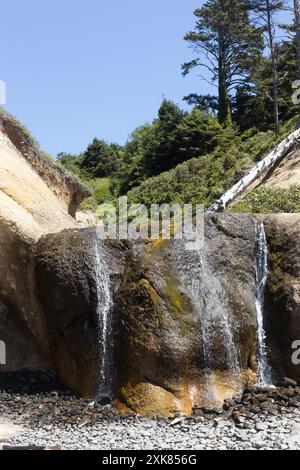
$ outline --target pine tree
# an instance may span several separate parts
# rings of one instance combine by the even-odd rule
[[[284,25],[280,26],[284,29],[286,29],[292,39],[295,41],[297,53],[298,79],[300,79],[300,4],[299,0],[293,0],[293,6],[287,9],[293,12],[293,22],[292,24]]]
[[[275,132],[278,135],[280,131],[279,114],[278,87],[277,53],[278,47],[276,43],[276,16],[284,7],[284,2],[280,0],[251,0],[247,2],[249,6],[253,11],[257,17],[257,21],[262,27],[265,34],[266,44],[270,52],[270,56],[272,64],[272,72],[273,92],[272,94]]]
[[[274,126],[274,111],[272,95],[273,93],[272,62],[270,57],[263,57],[252,72],[251,81],[253,84],[252,88],[244,87],[238,89],[236,97],[234,101],[234,119],[242,132],[254,126],[261,131],[266,131]],[[297,78],[297,65],[296,46],[295,41],[285,41],[277,46],[276,54],[278,81],[279,85],[278,90],[278,98],[280,113],[280,119],[284,122],[297,115],[299,111],[299,106],[293,104],[291,98],[291,85]]]
[[[118,161],[118,157],[117,146],[113,144],[109,144],[102,140],[95,138],[84,153],[81,159],[80,164],[80,169],[84,172],[89,176],[99,178],[103,177],[110,176],[116,168]]]
[[[300,79],[300,9],[299,0],[293,0],[294,12],[294,27],[296,42],[297,53],[298,71],[298,79]]]
[[[235,89],[249,77],[249,71],[256,62],[262,48],[262,39],[260,31],[250,23],[248,11],[245,1],[239,0],[210,0],[201,8],[197,9],[194,13],[197,19],[195,30],[185,35],[185,40],[189,42],[199,57],[187,63],[182,66],[184,76],[196,67],[205,68],[210,73],[210,81],[218,86],[218,114],[220,123],[226,125],[231,123],[231,96]]]

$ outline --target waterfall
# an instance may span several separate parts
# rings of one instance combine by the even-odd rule
[[[221,357],[224,358],[231,376],[233,384],[241,383],[242,389],[242,378],[239,353],[236,347],[234,335],[235,327],[234,317],[230,307],[226,290],[218,278],[213,271],[206,254],[203,249],[197,252],[197,263],[195,263],[195,257],[188,261],[189,267],[185,270],[181,270],[187,288],[190,293],[192,301],[197,312],[199,312],[201,323],[201,339],[203,354],[205,361],[205,372],[207,387],[207,399],[213,401],[215,397],[215,388],[212,376],[213,372],[219,367],[217,365]]]
[[[98,317],[99,339],[100,370],[99,373],[100,377],[97,398],[101,400],[111,398],[111,367],[112,365],[110,343],[111,331],[111,315],[112,299],[110,282],[109,271],[106,259],[106,254],[96,238],[95,243],[95,264],[97,293],[97,311]]]
[[[198,253],[199,259],[199,265],[201,272],[201,298],[203,315],[202,320],[203,338],[208,364],[214,360],[211,356],[210,345],[218,327],[222,334],[224,353],[227,358],[228,369],[230,370],[233,376],[237,377],[240,373],[240,369],[238,353],[235,345],[232,319],[228,304],[226,291],[219,280],[214,274],[202,250]]]
[[[258,384],[270,386],[272,385],[271,370],[268,357],[268,352],[266,342],[266,332],[264,326],[264,307],[265,291],[269,273],[268,268],[268,248],[264,225],[263,223],[258,224],[256,229],[257,233],[256,235],[257,239],[256,260],[256,287],[257,291],[256,296],[256,306],[258,330],[257,329],[258,347],[259,382]]]

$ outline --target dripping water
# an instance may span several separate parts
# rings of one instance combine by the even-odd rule
[[[256,266],[256,301],[257,323],[258,326],[257,331],[258,349],[259,383],[261,385],[272,386],[271,368],[269,363],[267,346],[266,341],[266,333],[264,325],[264,309],[265,291],[269,273],[268,266],[268,248],[264,224],[258,224],[256,229],[257,233]]]
[[[109,271],[106,259],[106,255],[103,249],[96,239],[95,242],[95,266],[96,274],[97,296],[97,311],[98,319],[99,341],[100,371],[99,369],[99,385],[97,393],[97,400],[108,400],[112,398],[111,393],[111,371],[112,365],[110,344],[111,332],[111,315],[112,299],[110,281]]]
[[[195,258],[188,260],[189,269],[181,271],[196,310],[201,315],[201,326],[202,346],[205,363],[204,373],[206,378],[207,396],[208,401],[214,401],[215,397],[215,390],[213,377],[213,373],[220,358],[215,356],[223,355],[232,379],[232,384],[242,383],[242,378],[239,354],[236,347],[234,335],[235,328],[234,319],[229,305],[227,292],[220,281],[214,273],[210,265],[205,253],[202,249],[197,252],[197,261],[195,264]],[[214,350],[213,345],[218,343],[218,351]]]

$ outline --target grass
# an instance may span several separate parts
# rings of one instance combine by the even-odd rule
[[[33,136],[27,127],[19,121],[16,117],[12,115],[8,112],[2,107],[0,105],[0,118],[2,117],[7,119],[8,120],[17,128],[18,128],[23,132],[24,136],[28,138],[31,146],[37,151],[41,154],[49,161],[53,161],[53,159],[51,155],[41,149],[41,148],[38,142]]]

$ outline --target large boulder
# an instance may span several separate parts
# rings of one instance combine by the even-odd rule
[[[300,365],[296,363],[292,359],[295,352],[293,348],[294,343],[300,341],[300,214],[281,214],[277,215],[262,216],[266,229],[270,254],[270,273],[267,296],[268,332],[269,330],[270,350],[272,359],[272,363],[279,379],[285,375],[300,382]]]
[[[113,291],[119,283],[118,278],[122,274],[123,266],[123,250],[120,244],[105,244],[98,242],[95,229],[67,230],[60,233],[42,237],[37,245],[36,279],[38,290],[38,297],[43,307],[47,333],[51,346],[50,356],[54,367],[62,381],[81,396],[90,397],[95,397],[99,383],[100,366],[99,347],[99,313],[102,307],[99,292],[97,270],[109,265],[110,277],[110,287]]]
[[[255,221],[250,216],[226,215],[206,216],[204,249],[199,251],[187,251],[184,243],[179,241],[162,241],[134,244],[128,256],[126,274],[115,298],[114,314],[118,332],[115,355],[118,368],[118,379],[116,385],[116,393],[121,403],[144,415],[162,414],[171,415],[177,412],[189,413],[195,405],[220,405],[225,398],[239,392],[246,383],[252,383],[256,378],[256,339],[257,323],[255,305],[255,252],[256,236]]]

